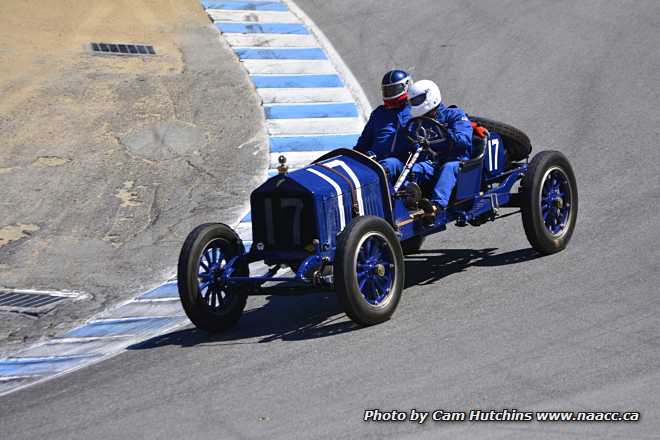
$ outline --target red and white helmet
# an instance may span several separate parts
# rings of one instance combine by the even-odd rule
[[[432,80],[421,80],[413,83],[408,90],[408,101],[411,107],[411,113],[412,117],[420,117],[433,110],[441,104],[441,94],[438,86]]]
[[[381,89],[385,108],[400,108],[405,106],[405,103],[408,96],[407,93],[409,87],[412,82],[410,75],[406,72],[402,70],[393,70],[386,73],[383,77],[381,84]]]

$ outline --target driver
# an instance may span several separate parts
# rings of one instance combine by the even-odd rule
[[[437,153],[436,157],[432,159],[428,157],[419,161],[413,166],[412,171],[417,177],[417,183],[422,184],[433,182],[433,191],[430,200],[437,209],[443,210],[447,208],[452,191],[456,183],[459,170],[460,161],[469,159],[471,154],[473,128],[471,124],[463,110],[454,106],[446,108],[441,102],[441,94],[439,88],[432,80],[421,80],[413,84],[408,91],[408,99],[410,104],[412,117],[430,117],[447,126],[448,138],[444,145],[434,146],[433,151]]]
[[[410,143],[403,131],[411,117],[410,107],[407,102],[409,88],[412,81],[410,75],[402,70],[393,70],[386,73],[383,78],[381,84],[383,103],[372,112],[366,125],[354,148],[358,151],[369,155],[373,154],[383,167],[392,181],[403,171],[403,164],[406,160],[411,148]]]

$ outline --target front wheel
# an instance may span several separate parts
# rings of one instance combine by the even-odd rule
[[[238,236],[229,226],[219,223],[198,225],[186,238],[179,257],[177,281],[180,298],[184,309],[188,317],[198,328],[213,333],[224,331],[234,326],[239,321],[246,304],[246,295],[225,285],[223,280],[228,261],[241,253],[242,242]],[[237,264],[234,268],[234,275],[245,276],[249,275],[249,270],[246,264]]]
[[[391,226],[382,218],[371,216],[361,216],[355,218],[342,232],[338,239],[335,264],[335,285],[338,299],[347,314],[354,322],[365,326],[377,324],[389,319],[398,305],[404,284],[404,269],[403,254],[400,243]]]
[[[521,182],[521,207],[522,221],[527,238],[534,249],[543,254],[550,254],[558,252],[564,249],[572,236],[576,224],[578,209],[578,196],[577,185],[574,173],[568,159],[561,153],[557,151],[543,151],[535,156],[530,163],[528,170]]]

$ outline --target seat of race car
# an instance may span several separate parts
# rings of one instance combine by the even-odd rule
[[[471,158],[460,162],[460,173],[457,182],[452,191],[449,202],[450,206],[470,197],[479,191],[482,165],[482,161],[485,155],[487,144],[487,136],[481,137],[473,132],[472,141],[472,145]],[[473,176],[476,172],[476,178],[467,176],[472,174]]]
[[[472,137],[472,146],[470,159],[462,161],[460,166],[461,172],[465,172],[482,167],[481,162],[485,154],[487,145],[487,137],[481,137],[474,133]],[[429,197],[432,193],[435,180],[421,185],[422,193],[425,197]],[[456,200],[456,185],[452,191],[449,204],[453,204]]]

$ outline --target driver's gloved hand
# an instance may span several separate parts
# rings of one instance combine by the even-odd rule
[[[487,135],[487,129],[479,125],[475,122],[471,122],[471,125],[473,129],[473,131],[479,138],[484,139]]]

